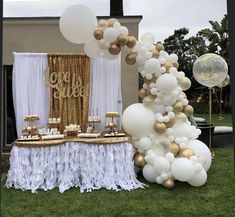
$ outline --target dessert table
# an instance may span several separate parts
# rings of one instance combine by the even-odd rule
[[[24,190],[31,190],[32,193],[36,193],[38,189],[42,189],[46,191],[58,187],[60,192],[62,193],[72,187],[79,187],[81,193],[85,191],[89,192],[95,189],[105,188],[111,190],[132,190],[138,188],[144,188],[145,185],[136,179],[136,175],[134,169],[133,158],[134,150],[129,137],[95,138],[71,138],[67,137],[63,139],[42,141],[15,141],[11,150],[10,163],[10,167],[7,178],[6,187]]]

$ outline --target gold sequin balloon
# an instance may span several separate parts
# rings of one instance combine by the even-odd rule
[[[181,150],[179,156],[180,154],[180,158],[181,157],[189,158],[194,155],[194,151],[190,148],[186,148]]]
[[[172,144],[171,142],[170,151],[170,152],[174,154],[174,156],[177,156],[179,153],[180,152],[180,148],[178,144],[173,142]]]
[[[134,156],[134,165],[141,168],[145,166],[144,165],[146,164],[144,157],[145,157],[144,154],[140,153],[136,153]]]
[[[168,189],[173,189],[175,187],[175,183],[173,179],[170,178],[168,179],[163,182],[163,186]]]
[[[97,29],[94,31],[94,35],[95,39],[100,40],[103,38],[103,30],[101,29]]]
[[[156,122],[154,126],[154,128],[158,134],[159,132],[160,134],[165,132],[167,128],[165,123],[160,122]]]
[[[185,107],[184,105],[183,113],[187,116],[189,116],[193,114],[194,110],[192,106],[190,105],[186,105]]]

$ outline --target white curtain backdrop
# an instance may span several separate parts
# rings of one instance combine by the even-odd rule
[[[22,129],[25,124],[23,119],[25,115],[32,114],[38,114],[40,118],[39,125],[46,127],[48,121],[49,105],[48,87],[45,85],[44,72],[47,66],[47,53],[14,53],[13,79],[13,98],[16,120],[16,125],[18,136],[22,134]],[[101,123],[98,128],[100,130],[104,130],[105,122],[105,113],[108,111],[118,111],[121,116],[122,110],[121,83],[121,61],[120,57],[115,60],[108,60],[101,57],[91,60],[91,70],[90,91],[89,114],[92,115],[97,115],[97,111],[101,119]]]
[[[38,114],[40,118],[38,124],[45,127],[48,120],[48,112],[49,106],[48,89],[46,85],[45,86],[44,72],[47,66],[47,61],[48,61],[46,53],[14,53],[14,62],[12,79],[13,93],[13,100],[15,112],[16,120],[16,128],[19,137],[22,134],[22,130],[25,125],[24,120],[24,116],[31,114]]]
[[[90,92],[90,96],[89,115],[96,115],[98,110],[98,114],[101,119],[101,123],[98,128],[99,130],[103,130],[105,125],[105,113],[108,111],[117,111],[121,115],[122,111],[121,78],[121,59],[120,57],[114,60],[108,60],[104,58],[100,57],[91,60],[91,73]]]

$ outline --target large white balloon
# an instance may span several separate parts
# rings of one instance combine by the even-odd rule
[[[194,174],[192,178],[192,179],[189,180],[188,183],[193,186],[196,187],[197,187],[201,186],[205,184],[207,180],[207,174],[205,170],[206,169],[203,169],[199,172]]]
[[[147,32],[148,33],[144,33],[141,38],[141,41],[146,41],[152,44],[155,42],[155,38],[154,34]]]
[[[172,91],[176,89],[177,85],[177,79],[173,76],[167,73],[168,74],[163,74],[157,79],[156,84],[157,88],[162,92],[168,94],[172,92]]]
[[[63,14],[60,19],[59,24],[60,30],[63,36],[69,41],[73,43],[80,44],[85,43],[87,40],[91,39],[96,28],[97,24],[97,20],[96,16],[91,9],[85,6],[81,5],[76,5],[69,7]]]
[[[154,114],[151,110],[147,108],[141,103],[137,103],[131,105],[124,110],[122,117],[122,124],[125,131],[131,135],[135,137],[140,137],[149,135],[153,130],[153,126],[155,122],[155,118]]]
[[[171,170],[173,175],[176,179],[185,182],[183,181],[188,181],[192,179],[194,174],[194,167],[192,162],[186,158],[179,158],[174,160],[171,166]]]
[[[156,178],[159,174],[157,173],[152,165],[148,164],[147,163],[144,167],[142,172],[145,179],[148,181],[153,183],[156,182]]]
[[[85,43],[84,47],[84,51],[88,57],[89,56],[91,58],[95,58],[101,56],[102,52],[99,47],[99,41],[98,41],[95,39],[91,39]]]
[[[196,156],[200,159],[204,159],[202,163],[202,165],[206,171],[208,171],[211,165],[212,160],[211,153],[208,147],[204,143],[199,140],[191,140],[187,145],[187,147],[191,148],[194,152]]]

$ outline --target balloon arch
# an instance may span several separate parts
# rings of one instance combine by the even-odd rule
[[[150,182],[156,182],[162,185],[166,188],[173,188],[175,184],[175,180],[186,182],[193,186],[201,186],[205,184],[207,179],[207,172],[211,164],[211,152],[205,144],[197,139],[201,131],[194,126],[192,126],[187,117],[193,114],[193,107],[189,105],[186,95],[183,91],[189,89],[191,85],[191,81],[186,77],[184,71],[178,71],[178,58],[176,54],[169,54],[164,50],[164,46],[159,43],[155,44],[155,36],[151,33],[145,33],[138,42],[135,37],[128,34],[128,30],[125,26],[121,25],[117,19],[113,18],[106,20],[97,21],[95,14],[87,7],[80,5],[75,5],[66,10],[60,20],[60,29],[65,38],[74,43],[85,43],[84,50],[87,55],[92,58],[102,56],[108,59],[114,59],[118,57],[122,51],[125,56],[126,63],[131,65],[137,64],[138,70],[144,79],[143,88],[139,90],[139,96],[143,102],[134,104],[127,107],[123,113],[122,120],[123,127],[127,133],[131,135],[133,139],[133,144],[136,150],[134,157],[134,162],[136,166],[143,169],[143,175],[146,180]]]

